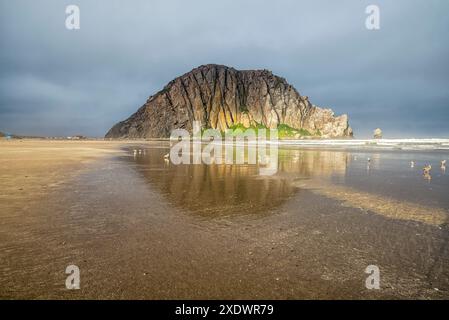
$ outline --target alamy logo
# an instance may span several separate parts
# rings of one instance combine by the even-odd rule
[[[365,25],[368,30],[379,30],[380,28],[380,11],[379,6],[375,5],[369,5],[368,7],[367,5],[365,12],[368,16],[365,21]]]
[[[78,6],[76,5],[68,5],[66,8],[65,13],[69,16],[67,16],[65,21],[65,25],[68,30],[76,30],[80,29],[80,10]]]
[[[80,289],[80,271],[78,266],[74,265],[70,265],[66,267],[65,273],[69,275],[66,279],[66,280],[65,284],[67,289],[71,290],[76,289]]]
[[[365,269],[365,273],[369,274],[365,281],[365,287],[370,290],[373,289],[380,289],[380,271],[378,266],[374,265],[370,265]]]
[[[194,121],[193,128],[193,137],[186,129],[176,129],[171,132],[170,139],[172,143],[170,153],[166,155],[167,162],[169,157],[171,163],[176,165],[183,164],[258,164],[260,175],[272,175],[276,173],[278,168],[278,133],[277,129],[246,129],[228,130],[223,133],[215,129],[207,129],[202,131],[200,121]]]

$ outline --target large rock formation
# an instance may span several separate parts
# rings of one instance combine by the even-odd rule
[[[146,103],[135,113],[125,120],[112,127],[106,135],[106,138],[156,138],[169,137],[172,130],[182,128],[192,131],[193,121],[201,121],[202,127],[218,129],[223,131],[236,124],[241,124],[246,127],[253,125],[261,124],[274,129],[280,124],[285,124],[296,129],[305,129],[314,135],[319,135],[323,137],[345,137],[352,136],[352,130],[348,124],[348,119],[347,115],[335,116],[331,109],[323,109],[311,104],[307,96],[302,96],[283,78],[274,75],[268,70],[244,70],[240,71],[229,67],[218,65],[203,65],[171,81],[160,91],[154,95],[149,97]]]

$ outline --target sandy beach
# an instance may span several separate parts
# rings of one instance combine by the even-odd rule
[[[216,166],[167,164],[162,157],[170,148],[165,141],[87,141],[1,140],[0,147],[0,298],[63,299],[211,299],[373,299],[382,298],[405,299],[447,299],[449,295],[449,269],[447,180],[446,174],[435,170],[431,182],[423,179],[419,170],[407,168],[408,158],[436,160],[448,155],[445,151],[434,153],[416,153],[333,150],[304,150],[296,147],[279,150],[279,172],[273,177],[259,176],[257,167],[249,165]],[[81,273],[81,290],[65,289],[65,267],[71,264],[79,266]],[[381,269],[381,290],[367,290],[365,268],[373,263]],[[365,161],[368,156],[374,160],[368,171]],[[132,153],[135,148],[143,151],[138,155]]]

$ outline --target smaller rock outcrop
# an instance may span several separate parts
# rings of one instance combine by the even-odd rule
[[[383,134],[381,129],[380,128],[376,128],[373,133],[374,139],[382,139],[382,134]]]

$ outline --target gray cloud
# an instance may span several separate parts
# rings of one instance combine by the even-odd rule
[[[56,1],[0,1],[0,130],[22,134],[57,135],[83,134],[101,136],[116,122],[125,118],[143,104],[147,97],[163,87],[171,79],[201,64],[212,63],[225,64],[240,69],[268,69],[284,77],[315,104],[333,108],[336,113],[348,113],[358,137],[368,137],[376,126],[383,127],[386,136],[449,136],[449,44],[447,40],[449,2],[443,0],[417,1],[361,1],[357,0],[335,1],[193,1]],[[364,28],[365,8],[370,3],[379,4],[381,11],[381,31],[369,31]],[[76,3],[81,9],[81,29],[73,32],[65,29],[65,6]]]

